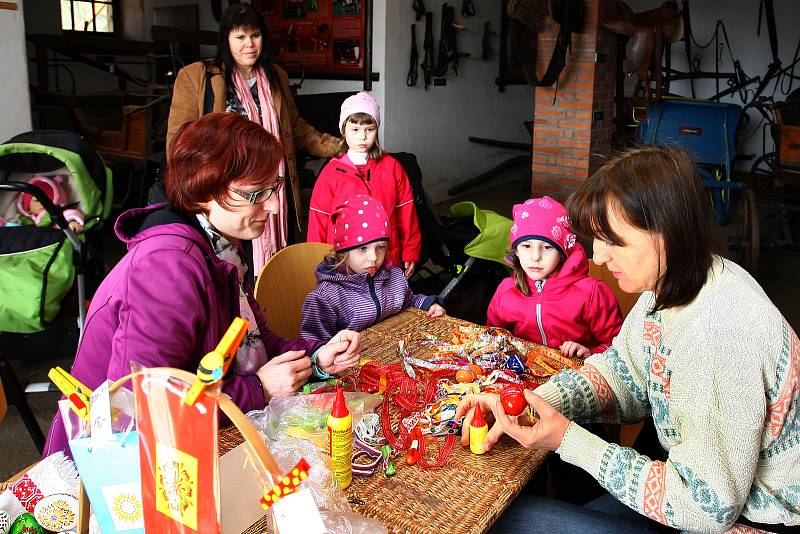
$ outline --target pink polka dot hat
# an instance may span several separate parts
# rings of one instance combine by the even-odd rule
[[[385,210],[378,200],[367,195],[355,195],[336,207],[331,216],[333,224],[333,244],[336,252],[344,252],[376,241],[389,239],[389,220]]]

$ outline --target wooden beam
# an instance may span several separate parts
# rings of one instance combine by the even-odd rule
[[[17,10],[17,3],[15,2],[0,1],[0,10]]]

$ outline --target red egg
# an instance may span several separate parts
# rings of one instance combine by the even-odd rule
[[[524,395],[523,389],[520,385],[512,384],[503,389],[500,395],[501,403],[506,414],[513,416],[517,416],[523,413],[528,405]]]

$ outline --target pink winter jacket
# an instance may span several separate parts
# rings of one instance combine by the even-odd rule
[[[592,353],[603,352],[620,330],[623,320],[619,306],[610,288],[603,282],[588,275],[588,262],[585,252],[580,244],[576,243],[556,274],[548,278],[539,292],[534,281],[528,279],[532,295],[526,296],[516,288],[512,276],[503,280],[494,295],[487,311],[487,325],[509,329],[515,336],[557,349],[566,341],[574,341],[590,349]]]

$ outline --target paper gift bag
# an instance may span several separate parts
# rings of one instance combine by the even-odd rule
[[[78,469],[85,494],[92,506],[98,526],[104,534],[144,534],[143,512],[140,488],[139,449],[138,433],[133,429],[134,410],[132,394],[129,390],[104,384],[95,391],[91,408],[92,426],[81,424],[70,409],[68,401],[60,400],[60,410],[70,437],[69,446]]]
[[[144,369],[135,373],[133,378],[140,446],[141,480],[145,527],[148,532],[219,532],[220,526],[218,474],[217,401],[212,395],[201,395],[193,405],[188,405],[183,401],[192,384],[162,369]]]

